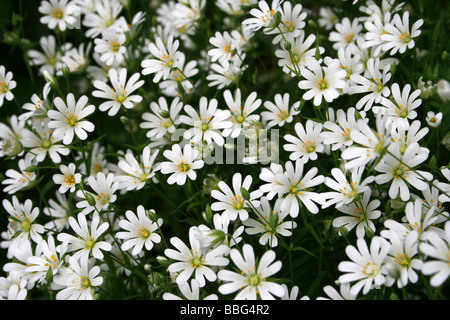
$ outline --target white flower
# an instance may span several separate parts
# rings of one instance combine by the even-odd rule
[[[363,48],[371,48],[372,54],[374,57],[378,57],[383,52],[382,47],[386,42],[382,39],[381,35],[386,34],[385,25],[391,22],[391,12],[382,12],[385,13],[383,17],[378,14],[374,14],[370,15],[369,19],[364,23],[364,27],[365,27],[367,31],[364,36],[366,41],[362,45]]]
[[[355,53],[355,49],[348,47],[343,47],[338,49],[338,58],[340,62],[340,68],[345,70],[347,72],[346,79],[346,86],[341,93],[348,93],[349,87],[355,84],[351,78],[351,74],[361,74],[364,70],[364,65],[361,60],[360,54]],[[328,60],[332,58],[326,57],[324,62],[328,62]]]
[[[351,293],[351,287],[349,283],[342,283],[344,284],[339,284],[340,290],[339,292],[333,287],[330,285],[325,286],[323,289],[326,294],[327,294],[328,298],[322,297],[318,297],[317,300],[335,300],[339,301],[348,300],[356,300],[357,296],[357,293],[356,295]]]
[[[303,176],[304,164],[300,158],[295,161],[295,169],[292,161],[287,161],[285,165],[285,172],[276,174],[275,179],[277,183],[272,190],[278,193],[278,197],[284,199],[279,210],[288,211],[292,218],[296,218],[298,216],[300,209],[300,201],[311,213],[315,214],[319,212],[318,206],[314,203],[323,204],[325,199],[321,194],[311,191],[313,187],[319,185],[324,182],[324,175],[316,176],[318,172],[317,168],[312,168]]]
[[[61,192],[56,192],[57,201],[49,198],[48,203],[49,207],[44,207],[43,212],[50,219],[44,226],[49,234],[53,234],[55,232],[60,232],[64,229],[70,228],[68,221],[69,216],[71,212],[67,198]]]
[[[213,217],[213,221],[214,229],[211,229],[206,226],[202,225],[195,229],[195,238],[200,242],[200,246],[203,248],[217,247],[223,244],[231,247],[237,245],[242,239],[241,235],[244,230],[244,226],[240,226],[235,228],[232,222],[228,217],[220,214],[215,214]],[[228,230],[233,228],[233,234],[230,234]]]
[[[115,177],[113,173],[106,174],[102,172],[98,172],[94,175],[89,176],[87,180],[88,184],[94,193],[88,191],[82,190],[78,190],[76,195],[81,199],[85,199],[76,203],[77,208],[83,208],[83,211],[81,213],[85,214],[89,213],[93,211],[100,211],[109,209],[110,204],[115,202],[118,196],[113,193],[119,188],[119,183],[115,181]],[[94,199],[95,203],[92,204],[88,198]]]
[[[341,109],[336,110],[336,120],[332,119],[326,121],[323,125],[326,130],[322,131],[321,136],[323,140],[323,144],[327,145],[331,145],[331,150],[334,151],[353,145],[353,141],[351,138],[351,132],[358,129],[356,114],[355,108],[351,107],[347,109],[347,113]]]
[[[174,26],[182,30],[185,29],[189,29],[195,26],[195,23],[201,18],[203,10],[206,4],[206,0],[187,0],[185,1],[179,2],[175,4],[175,8],[173,12],[174,19]]]
[[[41,37],[39,41],[42,52],[33,49],[28,51],[28,56],[31,58],[30,63],[33,66],[38,66],[41,74],[44,74],[44,70],[48,72],[52,75],[56,74],[57,71],[61,69],[62,65],[62,56],[61,52],[65,52],[71,48],[71,45],[68,43],[64,44],[61,48],[58,48],[56,42],[56,38],[52,35]]]
[[[90,38],[95,38],[101,34],[104,31],[112,27],[117,20],[119,15],[123,8],[123,6],[120,1],[116,0],[104,0],[102,1],[95,1],[92,10],[87,11],[83,20],[83,25],[87,27],[86,36]]]
[[[404,201],[408,201],[410,197],[410,192],[409,190],[411,186],[419,190],[423,190],[427,188],[428,184],[425,180],[431,181],[433,178],[432,174],[430,173],[415,169],[420,164],[426,160],[428,156],[428,150],[420,147],[417,143],[410,144],[406,149],[402,155],[399,145],[394,143],[389,149],[392,154],[386,154],[379,163],[375,167],[375,171],[382,173],[375,177],[375,181],[379,184],[386,184],[392,180],[389,190],[389,197],[395,200],[400,192],[400,198]]]
[[[233,58],[235,54],[233,52],[237,47],[235,39],[226,31],[222,33],[216,32],[214,36],[209,39],[209,41],[214,47],[207,52],[211,59],[211,62],[216,62],[217,60],[222,61],[229,60]]]
[[[161,241],[161,237],[157,232],[164,221],[160,218],[159,218],[154,222],[147,216],[145,208],[140,204],[137,208],[137,214],[128,209],[125,213],[126,219],[119,220],[119,224],[120,228],[126,231],[117,232],[116,237],[125,241],[121,245],[121,250],[127,251],[133,248],[131,254],[134,256],[138,255],[142,250],[144,246],[146,250],[150,251],[153,247],[154,243],[158,243]],[[154,209],[150,211],[154,213]]]
[[[21,278],[21,272],[17,271],[13,271],[9,273],[8,278],[0,277],[0,298],[5,298],[8,300],[25,300],[27,296],[28,292],[27,287],[27,281]]]
[[[281,300],[298,300],[299,287],[297,286],[293,286],[290,292],[286,284],[282,284],[282,286],[284,289],[285,293],[281,298]]]
[[[89,67],[88,58],[90,53],[91,45],[92,44],[88,44],[86,50],[84,47],[84,43],[81,43],[78,48],[73,48],[67,51],[61,59],[62,62],[68,67],[70,72],[74,73],[75,72],[81,72],[85,67]],[[62,70],[56,73],[58,75],[62,74]]]
[[[153,178],[157,169],[154,165],[155,159],[159,152],[159,150],[152,152],[151,151],[150,147],[146,146],[143,150],[139,163],[131,152],[127,152],[124,160],[120,160],[118,164],[119,168],[123,170],[125,174],[123,175],[117,175],[115,181],[119,182],[119,189],[134,190],[139,190],[144,187],[147,181]]]
[[[278,64],[282,69],[286,73],[295,76],[299,71],[313,63],[312,60],[316,60],[315,57],[316,51],[316,47],[310,48],[316,40],[316,36],[314,34],[310,34],[305,40],[305,32],[301,32],[299,36],[294,39],[291,43],[291,49],[286,51],[284,39],[281,41],[280,45],[282,49],[276,49],[275,54],[279,59]],[[320,54],[324,54],[324,48],[320,46],[318,47]]]
[[[318,22],[320,27],[324,27],[326,31],[327,30],[330,30],[334,28],[337,22],[338,24],[339,20],[339,17],[335,14],[331,8],[327,7],[320,7],[319,12],[319,17]]]
[[[449,181],[450,183],[450,169],[448,168],[442,168],[441,171],[442,175],[447,179],[447,183],[442,182],[438,183],[438,186],[444,193],[439,196],[439,201],[444,202],[449,202],[450,200],[450,184],[448,183]]]
[[[176,68],[172,68],[172,70],[169,74],[166,80],[159,83],[159,85],[163,93],[169,96],[173,96],[174,97],[180,95],[184,92],[187,93],[191,93],[194,89],[191,78],[198,73],[197,65],[197,61],[193,60],[185,64],[185,56],[186,55],[182,54],[179,59]],[[181,85],[182,91],[179,90]]]
[[[391,246],[390,243],[381,237],[376,236],[372,238],[369,249],[364,238],[359,238],[357,241],[357,248],[352,245],[347,246],[345,250],[346,254],[353,261],[344,261],[338,264],[338,270],[346,274],[339,276],[339,283],[353,283],[350,292],[353,295],[357,295],[361,290],[365,296],[374,286],[377,287],[383,285],[386,279],[383,273],[384,270],[386,257],[389,252]]]
[[[274,262],[276,255],[274,251],[270,250],[264,253],[257,263],[255,256],[253,247],[246,243],[242,248],[242,253],[236,249],[232,249],[230,253],[230,257],[237,268],[241,270],[241,273],[228,270],[219,270],[218,275],[219,279],[224,282],[218,289],[221,294],[227,295],[240,290],[234,299],[237,300],[256,300],[258,296],[263,300],[274,300],[274,296],[281,297],[285,294],[284,289],[281,285],[266,279],[277,273],[282,268],[282,262],[278,261]]]
[[[9,223],[7,227],[7,231],[9,236],[12,241],[10,247],[21,246],[22,242],[32,241],[38,244],[42,239],[41,235],[44,231],[44,227],[36,222],[36,220],[39,215],[39,208],[37,207],[33,208],[32,200],[28,199],[22,204],[19,201],[16,196],[12,196],[12,203],[5,198],[2,203],[4,208],[11,217],[8,219]]]
[[[389,231],[392,230],[398,233],[400,238],[404,238],[411,233],[417,233],[420,240],[427,240],[429,235],[440,230],[439,228],[434,226],[439,219],[439,218],[435,213],[436,211],[434,206],[428,209],[423,206],[423,200],[419,198],[406,204],[405,211],[405,215],[400,222],[395,220],[389,219],[384,222],[386,229],[381,231],[381,236],[389,239]]]
[[[415,119],[417,116],[417,112],[413,111],[420,106],[422,102],[422,99],[417,99],[421,93],[420,88],[411,93],[411,86],[408,84],[405,85],[401,93],[398,83],[394,83],[391,88],[393,101],[382,97],[380,102],[383,106],[375,106],[371,108],[375,114],[379,112],[385,112],[388,117],[388,121],[392,122],[394,127],[401,127],[408,131],[409,127],[409,120]]]
[[[424,263],[421,271],[425,275],[431,275],[430,283],[433,287],[437,287],[443,284],[448,278],[450,274],[449,256],[448,255],[450,243],[450,222],[446,222],[444,227],[445,233],[443,237],[440,236],[436,233],[431,233],[428,237],[426,242],[422,242],[419,248],[420,252],[426,255],[427,259]]]
[[[212,294],[207,296],[202,299],[200,299],[200,287],[198,283],[199,282],[192,278],[190,287],[189,284],[187,281],[178,284],[178,287],[182,295],[184,296],[185,300],[218,300],[218,296],[216,294]],[[163,300],[184,300],[184,299],[172,293],[164,293],[162,297],[163,297]]]
[[[357,120],[358,130],[351,131],[350,135],[354,143],[342,152],[341,155],[342,159],[346,160],[345,167],[347,169],[352,169],[358,166],[364,166],[369,163],[374,161],[386,152],[387,148],[391,142],[391,129],[387,121],[387,117],[380,113],[376,117],[376,128],[372,129],[366,121],[362,119]]]
[[[79,13],[79,9],[72,1],[66,0],[51,0],[47,1],[42,1],[40,6],[38,9],[44,16],[40,18],[40,23],[47,24],[49,29],[53,29],[57,26],[61,31],[65,31],[67,27],[74,25],[76,21],[76,14]]]
[[[44,119],[32,119],[32,121],[34,132],[28,130],[23,134],[23,138],[22,143],[25,148],[30,148],[29,153],[33,155],[33,159],[34,159],[38,162],[43,162],[48,154],[54,163],[60,163],[61,159],[60,154],[65,156],[69,154],[70,150],[63,145],[58,143],[60,141],[54,138],[54,130],[50,130],[48,126],[49,120],[48,118]]]
[[[75,134],[79,139],[84,140],[88,137],[86,132],[92,132],[95,128],[94,124],[84,119],[95,111],[95,107],[92,105],[87,105],[88,101],[88,96],[83,96],[77,101],[72,93],[67,94],[67,104],[59,97],[54,98],[54,104],[57,110],[49,110],[47,114],[51,120],[48,124],[48,127],[54,129],[53,134],[54,138],[58,140],[62,140],[65,145],[70,144],[73,140]]]
[[[293,41],[303,33],[303,29],[306,24],[304,20],[306,19],[307,13],[301,10],[303,9],[301,4],[297,4],[293,7],[290,1],[285,1],[283,7],[279,9],[281,16],[281,22],[279,26],[280,29],[276,28],[270,31],[264,32],[271,35],[273,34],[277,35],[273,39],[273,44],[281,43],[279,42],[284,39],[289,42]]]
[[[31,274],[30,281],[35,282],[39,282],[43,284],[47,283],[46,278],[49,271],[54,276],[58,273],[59,269],[64,265],[64,259],[62,259],[65,253],[66,247],[63,245],[57,247],[55,244],[55,240],[51,234],[46,240],[42,240],[38,245],[40,253],[39,255],[31,256],[27,258],[27,265],[24,271]]]
[[[232,113],[228,110],[221,110],[217,108],[219,102],[214,98],[209,100],[205,97],[201,97],[200,99],[198,111],[189,105],[185,105],[184,110],[188,115],[180,115],[180,121],[190,127],[184,134],[184,137],[193,143],[205,141],[209,144],[213,141],[222,147],[224,143],[224,139],[222,135],[218,130],[229,128],[232,126],[232,122],[229,120]]]
[[[432,111],[429,111],[427,114],[426,121],[430,127],[437,128],[441,123],[442,118],[443,116],[442,112],[440,112],[436,114]]]
[[[278,237],[282,236],[287,237],[292,235],[292,229],[296,228],[297,223],[293,221],[284,221],[289,214],[289,212],[280,210],[282,199],[278,199],[275,203],[273,211],[267,197],[262,197],[260,206],[253,210],[257,219],[249,218],[243,221],[243,225],[246,226],[245,232],[250,235],[260,235],[259,243],[264,246],[267,244],[271,248],[278,246]]]
[[[386,259],[387,269],[386,281],[385,285],[390,286],[395,282],[397,283],[397,287],[401,288],[405,286],[409,283],[416,283],[419,278],[415,270],[421,271],[423,264],[423,262],[418,255],[418,233],[411,233],[402,239],[397,232],[390,231],[388,240],[391,242],[391,249]]]
[[[353,45],[356,41],[357,38],[361,36],[362,25],[360,23],[359,19],[355,19],[351,22],[349,18],[345,17],[340,22],[336,23],[334,27],[335,27],[336,31],[331,31],[329,35],[329,39],[333,44],[333,49],[337,50]]]
[[[126,48],[123,44],[126,42],[126,37],[123,33],[119,33],[112,29],[107,29],[102,34],[102,39],[98,38],[94,40],[95,42],[95,46],[94,50],[100,55],[100,60],[111,66],[115,60],[119,63],[123,62],[125,58]]]
[[[239,216],[240,221],[245,221],[248,217],[248,213],[246,209],[252,207],[247,203],[250,202],[258,207],[260,201],[256,200],[261,196],[261,192],[257,190],[250,193],[250,197],[247,201],[242,195],[241,188],[249,191],[253,179],[251,175],[246,176],[242,181],[242,175],[239,173],[235,173],[232,178],[232,182],[233,190],[223,181],[219,181],[218,186],[219,190],[212,190],[211,193],[212,198],[219,200],[211,204],[211,209],[214,211],[223,211],[222,216],[232,221],[236,220]]]
[[[262,27],[266,31],[270,30],[269,26],[270,28],[274,16],[278,13],[280,9],[280,5],[283,0],[272,0],[272,5],[270,8],[266,1],[263,0],[258,3],[259,8],[252,8],[249,13],[254,17],[245,19],[242,23],[245,29],[250,29],[254,31],[260,30]]]
[[[175,40],[173,36],[169,36],[166,43],[164,42],[162,38],[158,37],[155,39],[155,43],[151,43],[147,46],[152,56],[152,59],[144,59],[141,64],[142,70],[142,75],[154,74],[153,79],[154,83],[167,79],[173,68],[177,68],[180,67],[179,62],[184,55],[182,52],[178,51],[179,45],[179,41]]]
[[[54,283],[64,288],[56,294],[56,300],[93,300],[94,288],[100,286],[103,282],[103,277],[99,275],[101,271],[100,266],[93,266],[90,260],[85,256],[81,256],[80,258],[70,257],[69,260],[69,267],[64,269],[61,273],[55,276]]]
[[[25,127],[26,123],[25,120],[19,118],[15,115],[12,115],[9,120],[10,123],[8,125],[0,122],[0,157],[4,156],[11,159],[23,154],[23,147],[21,141],[23,139],[23,135],[27,130]]]
[[[249,126],[252,122],[259,121],[260,116],[257,114],[251,114],[258,109],[262,102],[262,100],[257,98],[257,93],[255,92],[250,93],[244,101],[242,100],[241,95],[241,91],[239,88],[235,91],[234,98],[230,90],[226,90],[224,93],[224,98],[225,102],[229,108],[231,113],[230,119],[233,124],[231,128],[225,128],[222,133],[224,137],[231,136],[232,138],[236,138],[241,134],[242,130]]]
[[[448,103],[450,100],[450,82],[444,79],[440,79],[436,84],[436,90],[438,95],[443,102]]]
[[[362,176],[364,172],[364,167],[357,167],[352,170],[350,179],[348,179],[341,169],[337,168],[331,169],[331,173],[334,179],[334,180],[328,177],[325,178],[324,184],[336,192],[328,192],[324,193],[328,199],[321,208],[326,208],[334,204],[337,209],[340,206],[349,204],[358,198],[360,194],[370,190],[369,186],[374,180],[373,176],[368,177],[361,181]]]
[[[339,68],[340,64],[339,59],[333,59],[327,66],[323,67],[321,65],[316,59],[310,61],[309,69],[305,68],[301,69],[301,75],[306,79],[300,81],[298,85],[300,89],[307,90],[303,95],[303,99],[308,100],[313,99],[314,106],[319,106],[322,102],[322,96],[329,103],[339,97],[339,89],[344,89],[346,85],[345,78],[347,74],[346,71]]]
[[[123,106],[127,109],[132,109],[136,103],[140,103],[143,99],[141,95],[131,94],[144,84],[144,80],[139,80],[140,74],[138,73],[133,74],[127,81],[127,68],[121,68],[120,70],[112,69],[109,71],[108,76],[112,87],[108,86],[107,84],[99,80],[94,81],[94,87],[99,90],[92,91],[92,95],[101,98],[109,100],[99,105],[99,111],[108,111],[108,116],[115,116],[119,111],[121,106]]]
[[[183,151],[178,144],[174,144],[171,150],[165,150],[163,154],[169,161],[160,163],[161,173],[166,174],[171,174],[167,180],[170,185],[176,183],[179,185],[184,185],[188,176],[191,180],[195,180],[197,177],[195,170],[202,168],[204,165],[204,160],[197,160],[199,152],[193,148],[190,144],[186,144],[183,148]]]
[[[213,72],[206,77],[206,81],[207,80],[211,82],[207,85],[210,87],[217,86],[219,90],[228,86],[233,83],[237,83],[238,79],[241,77],[247,66],[242,66],[242,60],[236,56],[235,58],[229,61],[228,60],[218,61],[220,63],[215,63],[211,64],[211,68]],[[245,60],[245,55],[242,55],[242,59]]]
[[[334,219],[332,223],[334,227],[339,228],[343,227],[349,231],[356,227],[356,234],[358,238],[362,238],[366,235],[366,230],[369,229],[374,232],[377,230],[372,220],[378,219],[381,215],[381,211],[376,209],[381,205],[380,201],[376,199],[370,202],[371,190],[369,189],[363,193],[362,199],[354,200],[354,202],[337,207],[338,211],[346,214],[348,216],[341,216]]]
[[[195,237],[195,229],[191,228],[189,231],[189,238],[190,248],[181,240],[177,237],[171,237],[170,242],[177,250],[172,249],[170,248],[165,250],[165,255],[169,258],[177,261],[168,266],[168,271],[170,272],[177,273],[181,271],[178,275],[176,279],[177,284],[185,282],[189,280],[193,274],[200,287],[204,287],[206,284],[206,280],[212,282],[216,280],[217,276],[214,270],[215,267],[222,267],[228,265],[229,261],[223,256],[229,254],[229,248],[225,245],[221,245],[215,248],[206,250],[207,249],[201,247],[200,243]]]
[[[307,120],[305,128],[302,123],[298,122],[295,125],[295,131],[298,137],[288,134],[284,136],[285,141],[291,142],[283,146],[284,150],[291,152],[288,158],[293,161],[300,159],[306,164],[309,160],[316,160],[318,157],[318,153],[324,152],[324,146],[322,142],[322,138],[321,133],[322,133],[323,125],[312,120]]]
[[[16,81],[12,80],[14,74],[10,71],[6,73],[5,67],[4,66],[0,66],[0,108],[3,104],[5,99],[9,101],[13,100],[14,96],[11,91],[13,89],[16,87]]]
[[[26,103],[21,107],[29,112],[22,113],[19,117],[20,120],[27,120],[31,117],[40,117],[45,116],[48,110],[50,109],[48,96],[50,92],[51,88],[50,83],[46,82],[43,88],[42,93],[42,98],[36,94],[33,94],[31,98],[31,102]]]
[[[145,129],[151,129],[145,134],[149,138],[159,139],[168,133],[172,133],[176,131],[176,126],[180,124],[179,114],[182,109],[184,105],[183,101],[178,97],[174,98],[169,107],[166,98],[161,96],[156,103],[156,101],[150,102],[150,108],[152,113],[148,112],[144,112],[142,115],[143,122],[140,123],[140,128]]]
[[[390,89],[385,84],[391,79],[390,65],[386,65],[383,69],[380,64],[381,62],[379,58],[371,58],[367,61],[366,70],[367,75],[353,74],[349,77],[354,83],[349,87],[348,94],[355,94],[361,93],[366,94],[357,102],[355,107],[359,110],[363,108],[365,112],[371,109],[374,103],[379,103],[382,97],[388,97],[390,93]]]
[[[391,135],[392,141],[400,145],[400,150],[402,154],[411,143],[419,143],[420,140],[425,137],[425,135],[429,132],[429,128],[425,127],[421,128],[421,123],[419,120],[415,120],[410,124],[408,130],[402,127],[392,128]]]
[[[69,165],[60,165],[60,170],[62,174],[54,174],[52,178],[55,183],[61,185],[58,190],[60,193],[64,193],[69,190],[74,193],[76,185],[81,182],[81,174],[76,172],[76,167],[74,163],[70,163]]]
[[[22,189],[28,186],[33,183],[36,178],[36,173],[32,172],[24,171],[29,167],[36,164],[33,162],[31,162],[26,159],[21,159],[18,161],[19,171],[12,169],[6,170],[5,175],[7,178],[2,181],[2,184],[7,185],[2,191],[6,193],[13,194]]]
[[[278,93],[274,97],[274,102],[270,101],[265,101],[264,106],[268,111],[261,112],[261,116],[264,123],[266,123],[266,128],[270,128],[276,126],[282,127],[286,123],[291,123],[293,120],[295,115],[299,114],[300,112],[298,109],[300,105],[300,100],[290,105],[289,101],[290,99],[290,93],[285,93],[282,95]]]
[[[269,168],[262,168],[259,177],[259,179],[267,183],[260,186],[259,189],[263,194],[267,193],[267,197],[270,201],[277,193],[278,192],[274,191],[274,187],[275,187],[279,184],[277,180],[277,174],[283,174],[284,170],[282,165],[272,162],[274,163],[271,163]]]
[[[415,46],[414,38],[418,37],[422,33],[419,29],[422,24],[424,23],[423,19],[417,20],[413,25],[411,29],[409,27],[409,12],[405,11],[402,18],[398,13],[394,15],[391,23],[385,25],[385,29],[386,33],[381,36],[381,40],[386,42],[382,47],[382,51],[387,51],[391,50],[389,54],[393,55],[398,52],[402,55],[407,49],[411,49]]]
[[[69,223],[72,229],[76,234],[77,236],[66,233],[60,233],[57,235],[57,239],[67,245],[67,252],[76,252],[71,256],[77,259],[81,257],[88,258],[90,255],[97,259],[103,259],[104,255],[102,251],[110,251],[112,248],[111,244],[105,241],[99,241],[99,238],[106,232],[109,227],[109,223],[105,222],[101,223],[99,214],[95,212],[92,217],[92,220],[88,222],[85,214],[79,213],[76,220],[74,217],[69,217]]]

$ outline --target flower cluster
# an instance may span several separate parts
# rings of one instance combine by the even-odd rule
[[[167,300],[234,299],[238,300],[367,299],[410,298],[443,298],[450,274],[450,171],[445,149],[450,149],[447,106],[450,94],[446,68],[447,52],[438,59],[439,35],[445,38],[443,18],[436,27],[425,19],[440,11],[391,0],[318,3],[283,0],[178,0],[141,2],[129,0],[37,0],[40,22],[49,32],[32,43],[20,23],[25,19],[14,19],[4,41],[22,51],[32,87],[27,87],[14,65],[0,65],[0,157],[5,166],[1,183],[7,220],[1,235],[2,267],[0,298],[21,300],[36,296],[46,299],[137,299]],[[21,102],[22,89],[31,90],[31,98]]]

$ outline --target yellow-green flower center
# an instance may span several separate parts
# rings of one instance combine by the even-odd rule
[[[23,232],[27,232],[31,229],[31,225],[30,221],[26,220],[23,220],[20,224],[20,226]]]
[[[41,143],[41,147],[45,149],[49,149],[52,145],[52,142],[49,140],[43,140]]]
[[[397,253],[394,258],[394,260],[398,265],[399,263],[400,268],[409,267],[411,263],[411,260],[407,253],[401,254],[402,253]]]
[[[180,172],[185,172],[189,171],[191,167],[189,163],[188,165],[185,161],[183,161],[176,166],[178,167]]]
[[[398,117],[405,118],[407,117],[409,112],[408,113],[408,108],[406,107],[404,107],[401,105],[397,106],[396,105],[395,112],[398,116]]]
[[[71,127],[75,127],[77,124],[77,120],[78,122],[77,116],[72,114],[69,114],[66,119],[67,124]]]
[[[327,83],[327,79],[320,79],[318,85],[317,83],[318,88],[322,91],[326,90],[329,86]]]
[[[9,88],[7,84],[2,82],[0,82],[0,94],[4,94],[8,92],[9,90]]]
[[[118,42],[114,42],[110,44],[110,47],[111,51],[116,52],[114,53],[118,53],[121,46]]]
[[[91,237],[89,237],[85,242],[85,248],[90,250],[91,249],[92,249],[95,244],[95,240]]]
[[[127,98],[126,95],[122,94],[118,94],[115,99],[115,101],[121,103]]]
[[[74,175],[67,175],[65,178],[65,180],[66,184],[72,186],[74,184],[75,184],[76,181]]]
[[[241,196],[237,195],[238,196],[234,196],[232,200],[232,207],[236,210],[240,210],[244,208],[244,200]]]
[[[147,239],[150,236],[151,232],[147,229],[143,227],[141,227],[141,228],[137,230],[137,234],[139,238],[143,239]]]
[[[307,153],[311,153],[315,152],[316,147],[314,142],[308,141],[302,145],[305,150]]]
[[[54,17],[54,18],[59,20],[64,18],[64,10],[57,8],[55,9],[53,9],[51,13],[52,17]]]
[[[379,274],[381,270],[380,269],[374,262],[372,263],[368,262],[363,268],[363,274],[367,275],[368,278],[375,277]]]

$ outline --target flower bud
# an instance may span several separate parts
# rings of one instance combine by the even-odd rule
[[[43,73],[44,77],[46,81],[46,82],[50,83],[50,84],[52,88],[58,88],[59,86],[57,81],[55,77],[46,70],[44,70]]]
[[[157,256],[156,258],[158,262],[161,266],[166,267],[170,265],[170,263],[169,259],[163,256]]]
[[[38,166],[34,165],[32,165],[28,167],[23,170],[25,172],[35,172],[39,169]]]
[[[149,218],[150,220],[154,222],[158,222],[158,216],[156,214],[155,210],[151,209],[152,210],[146,210],[146,214]]]
[[[49,284],[53,282],[53,269],[50,267],[47,271],[45,278],[46,282]]]
[[[158,112],[161,117],[166,119],[170,117],[170,112],[166,110],[161,109],[161,110],[158,111]]]
[[[373,238],[375,234],[373,230],[369,227],[368,226],[365,230],[365,234],[368,239],[372,239]]]
[[[89,193],[86,192],[85,195],[87,201],[90,206],[95,206],[96,202],[95,198]]]
[[[71,70],[70,69],[66,63],[62,63],[61,69],[62,73],[65,78],[69,78],[71,74]]]
[[[244,199],[245,200],[249,201],[250,199],[250,194],[248,190],[242,187],[240,189],[242,195]]]
[[[347,238],[348,234],[348,232],[347,228],[343,227],[340,227],[339,230],[339,234],[345,238]]]
[[[129,123],[129,118],[125,116],[121,116],[120,119],[120,120],[124,125],[128,125]]]
[[[284,46],[285,50],[289,51],[290,49],[291,51],[292,46],[293,45],[289,42],[285,42]]]
[[[208,203],[204,212],[202,212],[203,217],[206,222],[208,222],[212,221],[212,217],[213,215],[209,204]]]

